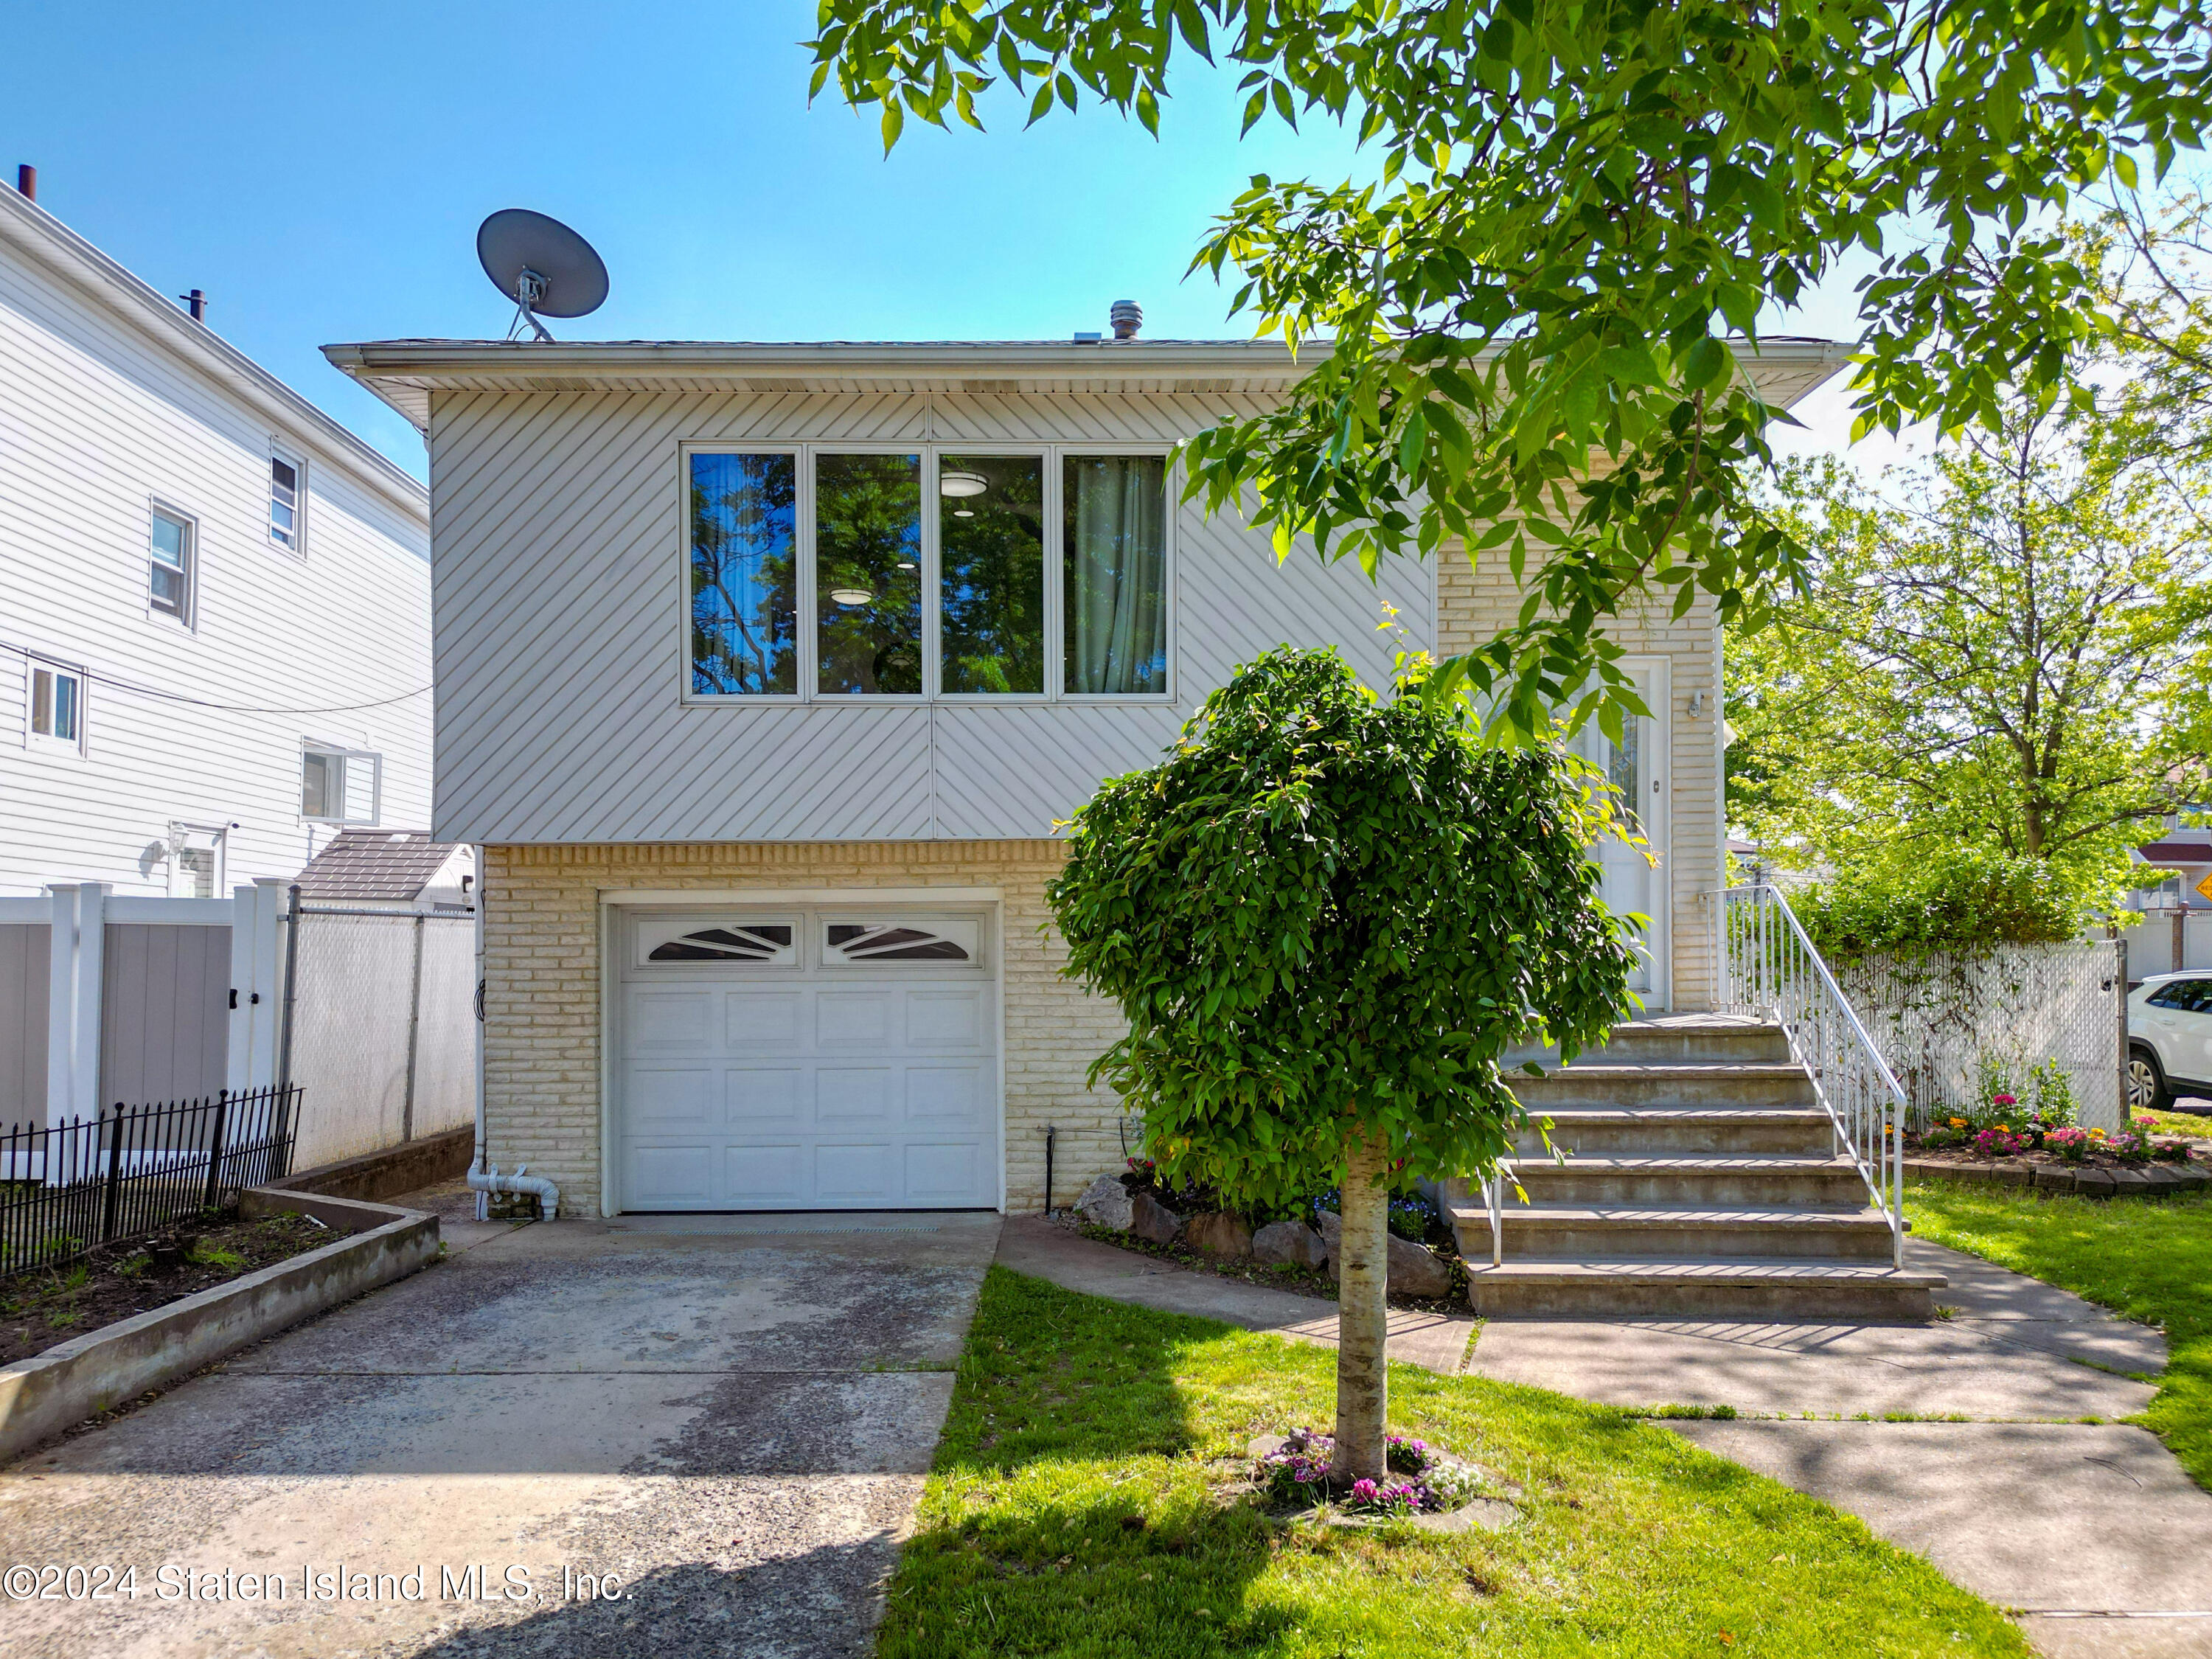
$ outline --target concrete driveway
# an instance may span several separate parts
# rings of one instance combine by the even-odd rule
[[[9,1599],[0,1614],[9,1656],[741,1656],[759,1659],[863,1653],[948,1405],[957,1358],[999,1231],[995,1215],[853,1215],[800,1218],[635,1218],[511,1229],[448,1222],[450,1260],[231,1360],[133,1412],[0,1473],[0,1565],[109,1567],[118,1580],[64,1580],[61,1599]],[[134,1567],[136,1596],[70,1600],[70,1590],[114,1589]]]

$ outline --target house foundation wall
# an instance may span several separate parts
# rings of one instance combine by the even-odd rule
[[[1087,1067],[1124,1030],[1117,1010],[1060,975],[1067,951],[1050,922],[1043,890],[1065,858],[1058,842],[1029,840],[957,842],[697,843],[489,846],[484,850],[484,1071],[488,1158],[507,1170],[523,1162],[559,1185],[563,1215],[600,1214],[604,1171],[601,914],[608,898],[644,890],[846,890],[995,887],[1000,893],[1004,1039],[1005,1206],[1010,1212],[1037,1212],[1045,1203],[1045,1128],[1056,1127],[1053,1201],[1065,1206],[1097,1174],[1122,1167],[1120,1099],[1108,1088],[1085,1086]]]

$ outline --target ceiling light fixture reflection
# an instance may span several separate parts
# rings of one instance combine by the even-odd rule
[[[988,480],[980,474],[965,471],[951,470],[941,472],[939,488],[941,496],[951,498],[967,498],[979,495],[986,492],[989,487]]]
[[[957,508],[953,511],[952,516],[966,519],[973,519],[975,515],[973,510],[965,508]]]
[[[841,605],[855,606],[868,603],[873,598],[870,591],[850,588],[837,588],[830,591],[830,598]]]
[[[917,570],[918,567],[914,562],[899,562],[896,568],[903,571]]]

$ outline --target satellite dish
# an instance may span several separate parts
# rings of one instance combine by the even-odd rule
[[[551,343],[552,337],[538,317],[577,318],[596,310],[606,299],[610,282],[605,264],[586,240],[559,221],[526,209],[507,209],[494,213],[483,221],[476,237],[479,259],[487,276],[519,307],[508,338],[526,321],[538,340]]]

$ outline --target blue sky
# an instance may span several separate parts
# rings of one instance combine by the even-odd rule
[[[769,2],[622,8],[575,3],[160,6],[15,0],[0,73],[0,161],[39,166],[40,204],[166,293],[207,289],[212,327],[420,476],[423,453],[412,428],[322,362],[321,343],[410,336],[499,337],[511,315],[476,266],[474,227],[494,209],[527,205],[569,222],[594,242],[612,273],[611,300],[592,319],[555,327],[563,338],[1051,338],[1104,326],[1109,301],[1128,296],[1145,306],[1147,336],[1221,337],[1250,331],[1225,318],[1228,293],[1183,271],[1209,221],[1254,171],[1334,181],[1359,167],[1347,137],[1324,126],[1295,137],[1268,122],[1239,143],[1234,79],[1194,64],[1166,110],[1162,142],[1102,109],[1021,130],[1018,111],[1000,109],[988,136],[908,130],[887,161],[873,119],[805,96],[812,7]],[[1790,333],[1847,331],[1850,309],[1841,291],[1785,325]],[[1814,411],[1816,447],[1842,436],[1829,398]]]

